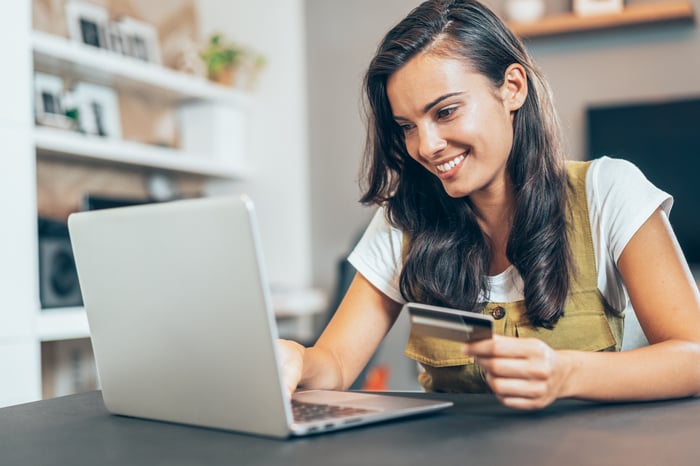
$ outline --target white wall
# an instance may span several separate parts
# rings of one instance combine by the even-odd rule
[[[617,29],[586,34],[575,34],[567,36],[533,39],[527,45],[534,59],[546,75],[552,87],[557,108],[573,159],[587,158],[585,151],[585,110],[590,106],[688,98],[700,95],[700,79],[696,78],[700,70],[700,30],[695,22],[686,23],[654,24],[636,28]],[[700,11],[700,0],[691,0],[695,11]]]
[[[249,149],[248,155],[254,173],[249,181],[230,185],[227,189],[249,193],[256,205],[269,276],[274,286],[302,286],[311,284],[310,207],[308,185],[307,117],[305,36],[302,0],[270,0],[263,2],[244,0],[198,0],[200,31],[203,39],[216,30],[222,32],[231,39],[254,48],[266,56],[268,64],[253,95],[247,144]]]
[[[320,286],[332,289],[336,279],[336,263],[344,257],[368,222],[373,210],[362,206],[358,202],[360,195],[357,181],[365,140],[365,130],[361,109],[361,87],[363,76],[379,41],[392,25],[419,2],[408,0],[306,0],[308,61],[309,65],[309,111],[310,121],[312,233],[314,248],[314,280]]]

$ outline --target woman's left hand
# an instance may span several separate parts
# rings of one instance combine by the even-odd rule
[[[486,380],[494,393],[503,405],[519,409],[542,409],[563,395],[564,388],[571,369],[569,362],[563,353],[554,350],[541,340],[530,338],[519,338],[494,335],[493,338],[465,344],[463,352],[476,358],[476,362],[486,372]]]

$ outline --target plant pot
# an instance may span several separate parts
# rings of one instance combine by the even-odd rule
[[[217,73],[208,77],[213,81],[219,84],[232,87],[236,85],[237,73],[237,67],[233,66],[230,66],[223,69]]]

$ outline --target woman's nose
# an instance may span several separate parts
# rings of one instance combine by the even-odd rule
[[[419,154],[422,158],[427,159],[433,158],[443,150],[444,150],[447,145],[446,141],[440,134],[437,128],[433,124],[429,124],[419,129]]]

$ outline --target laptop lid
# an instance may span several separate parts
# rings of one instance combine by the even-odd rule
[[[285,395],[277,363],[276,327],[267,286],[252,203],[245,196],[204,198],[71,214],[68,224],[105,405],[113,413],[280,437],[323,430],[317,426],[301,425],[293,420],[290,403]],[[449,404],[399,398],[409,404],[398,409],[408,414],[445,407]],[[386,398],[378,396],[371,397],[377,408],[376,420],[395,416],[375,398]],[[327,400],[345,395],[312,391],[300,394],[305,399],[318,395]],[[344,427],[342,423],[327,423],[331,429]],[[352,422],[365,422],[373,416],[362,416]],[[348,393],[357,405],[362,396]]]

